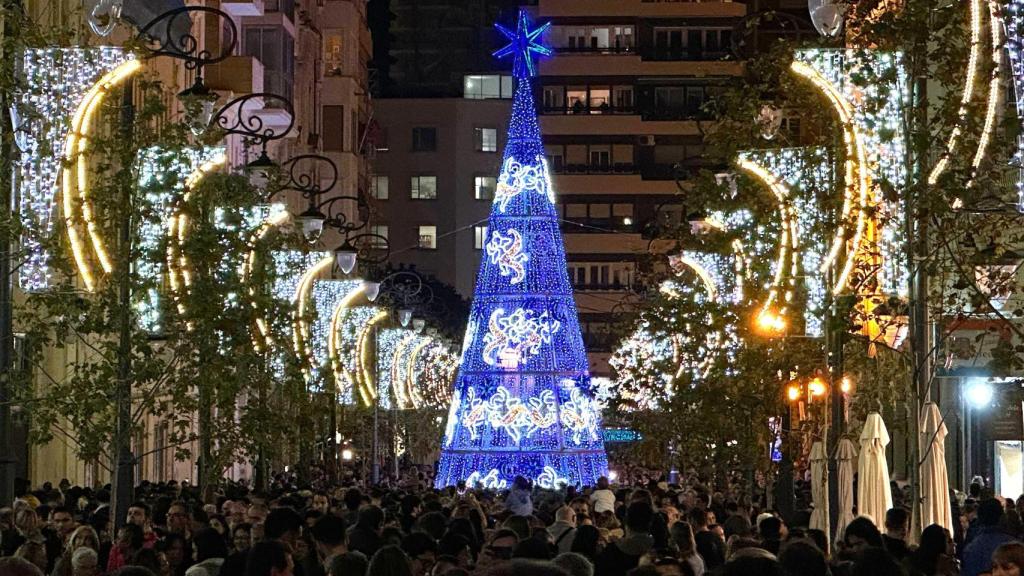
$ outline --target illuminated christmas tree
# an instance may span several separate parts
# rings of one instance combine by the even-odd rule
[[[462,481],[494,488],[507,487],[518,474],[546,487],[568,484],[593,485],[608,469],[601,433],[600,409],[593,398],[584,347],[568,273],[553,190],[545,159],[531,86],[534,53],[548,56],[552,51],[536,41],[549,24],[531,30],[526,13],[520,11],[516,31],[496,26],[511,42],[495,56],[514,56],[513,74],[516,84],[506,147],[487,229],[487,237],[462,353],[461,364],[444,435],[436,486],[443,487]]]

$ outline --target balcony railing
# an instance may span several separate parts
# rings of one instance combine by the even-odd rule
[[[702,109],[703,103],[699,105],[669,106],[657,106],[643,107],[638,110],[642,120],[647,121],[675,121],[698,120],[710,119],[712,115]]]
[[[553,173],[570,175],[579,174],[637,174],[638,170],[635,164],[629,163],[615,163],[613,164],[572,164],[552,165],[550,168]]]
[[[613,106],[605,104],[590,106],[579,104],[580,105],[569,106],[565,105],[561,106],[543,106],[541,110],[541,114],[550,115],[593,115],[610,114],[629,115],[636,114],[636,106]]]
[[[725,48],[715,49],[694,49],[654,48],[656,49],[644,51],[641,55],[642,60],[649,61],[713,61],[726,59],[731,53]]]
[[[607,46],[603,47],[585,46],[562,46],[555,48],[556,54],[628,54],[635,53],[637,49],[635,46]]]

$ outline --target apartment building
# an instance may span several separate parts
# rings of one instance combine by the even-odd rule
[[[203,70],[206,85],[218,94],[220,104],[247,94],[270,93],[289,99],[294,109],[294,127],[287,137],[272,144],[269,153],[278,163],[300,154],[324,154],[337,165],[340,177],[333,194],[355,195],[370,186],[367,157],[362,150],[371,115],[367,64],[372,56],[372,43],[367,25],[366,0],[224,0],[206,3],[227,13],[239,33],[233,56]],[[73,439],[60,433],[47,445],[29,448],[22,427],[15,426],[17,473],[35,484],[64,477],[77,484],[90,485],[109,481],[109,473],[100,463],[85,463],[74,456]],[[142,456],[135,467],[137,479],[196,481],[198,445],[184,446],[194,455],[190,460],[176,461],[167,423],[149,417],[133,440],[132,452]],[[119,45],[137,33],[126,23],[120,23],[108,37],[98,39],[88,30],[81,0],[26,0],[25,9],[32,18],[43,25],[75,31],[72,45]],[[191,30],[204,49],[215,55],[228,40],[229,26],[208,13],[194,17]],[[173,58],[161,57],[147,61],[172,94],[192,85],[195,73]],[[87,354],[83,346],[49,350],[43,368],[52,378],[67,374],[73,364]],[[267,98],[261,108],[247,109],[268,127],[280,130],[292,121],[281,102]],[[231,136],[225,142],[231,167],[243,166],[255,154],[238,136]],[[155,16],[174,7],[174,2],[136,2],[125,0],[126,9]],[[225,474],[233,478],[253,478],[249,464],[238,464]],[[283,198],[295,210],[305,209],[301,198]],[[325,233],[325,246],[339,240]],[[324,182],[330,176],[324,172],[319,175]]]

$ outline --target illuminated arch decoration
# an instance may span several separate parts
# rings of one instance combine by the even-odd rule
[[[812,49],[797,51],[790,70],[807,79],[826,96],[835,109],[844,133],[845,161],[845,189],[841,218],[832,244],[818,270],[824,271],[838,262],[839,253],[845,245],[845,254],[832,291],[837,294],[854,287],[860,294],[866,290],[904,297],[909,293],[904,248],[906,240],[903,233],[904,207],[901,199],[886,200],[880,192],[884,183],[901,190],[906,180],[904,163],[906,148],[902,111],[909,101],[908,82],[902,63],[902,53],[849,49]],[[851,286],[851,275],[856,266],[869,280],[861,279],[857,286]],[[845,241],[850,219],[855,221],[852,239]],[[881,102],[881,106],[866,106],[864,102]]]
[[[696,382],[705,378],[718,354],[732,354],[739,342],[735,329],[727,326],[725,333],[692,331],[682,334],[671,335],[653,330],[650,324],[644,320],[631,335],[619,343],[619,348],[608,361],[616,373],[617,392],[638,410],[652,410],[658,407],[660,399],[648,390],[659,388],[667,399],[672,397],[674,384],[689,370]],[[744,299],[744,284],[748,255],[744,250],[742,242],[733,241],[733,254],[726,255],[686,250],[669,258],[670,267],[678,276],[688,270],[699,279],[699,288],[673,279],[664,281],[658,289],[671,298],[680,298],[689,292],[696,301],[707,300],[739,305]],[[729,215],[713,215],[707,222],[721,231],[727,231],[728,224],[749,223],[749,213],[742,211]],[[638,368],[666,362],[676,367],[674,372],[666,372],[656,376],[661,381],[653,382],[638,380]],[[685,345],[689,344],[693,333],[704,334],[703,349],[707,352],[694,359],[684,352]]]
[[[1024,0],[1009,0],[1007,6],[1008,15],[1006,28],[1007,42],[1007,53],[1009,57],[1011,76],[1014,88],[1015,105],[1019,123],[1024,127]],[[1018,166],[1018,181],[1017,185],[1018,199],[1018,209],[1024,213],[1024,137],[1019,137],[1017,143],[1017,149],[1014,159]]]
[[[150,210],[139,220],[139,249],[142,257],[136,262],[135,271],[139,278],[148,285],[143,293],[136,295],[135,310],[140,327],[152,333],[163,332],[163,295],[160,287],[166,267],[166,260],[160,246],[165,236],[174,200],[184,192],[185,183],[203,166],[220,165],[225,153],[223,147],[177,151],[151,148],[140,151],[138,185]]]
[[[354,404],[360,391],[363,365],[362,359],[356,354],[358,344],[364,333],[367,325],[379,311],[375,306],[352,306],[363,297],[363,288],[361,282],[350,281],[346,295],[336,302],[331,315],[331,324],[328,343],[328,350],[335,381],[339,394],[339,401],[345,404]]]
[[[978,73],[981,63],[982,38],[984,29],[982,4],[988,4],[989,24],[989,39],[993,69],[988,86],[988,94],[982,131],[971,164],[973,171],[977,170],[986,155],[997,116],[1001,87],[1003,40],[1002,35],[1004,24],[998,3],[993,0],[969,0],[971,36],[970,50],[964,87],[961,97],[957,120],[949,137],[943,154],[930,172],[927,181],[929,185],[935,185],[948,167],[957,147],[966,125],[969,113],[969,106],[974,98]],[[1012,43],[1006,47],[1013,67],[1016,56]],[[1006,33],[1012,38],[1016,31],[1016,26],[1013,23]],[[1009,9],[1013,14],[1015,1],[1011,0]],[[967,185],[973,185],[973,174]],[[958,199],[954,199],[954,205],[958,204]]]
[[[95,221],[89,190],[89,145],[97,113],[101,105],[110,92],[141,69],[142,65],[138,60],[131,59],[125,61],[101,77],[85,94],[72,117],[70,128],[64,141],[61,178],[61,194],[66,228],[74,260],[87,291],[95,291],[96,278],[89,253],[89,246],[104,273],[112,271],[112,264],[100,231]],[[88,248],[82,237],[87,235],[90,240]],[[81,214],[77,214],[80,206]],[[86,231],[83,235],[82,226]]]
[[[377,388],[377,367],[375,363],[376,345],[375,338],[370,337],[377,332],[377,325],[389,317],[387,310],[376,308],[373,315],[366,323],[360,333],[356,343],[355,355],[359,364],[356,373],[360,400],[364,406],[371,406],[378,401]]]
[[[50,236],[54,231],[52,218],[65,154],[56,153],[52,148],[67,140],[70,121],[86,100],[96,97],[95,88],[109,78],[109,74],[131,60],[132,56],[119,47],[61,48],[25,49],[17,58],[19,66],[18,74],[24,83],[24,90],[18,94],[16,104],[12,108],[16,144],[21,152],[13,162],[18,201],[17,210],[25,230],[20,243],[25,256],[18,269],[19,287],[28,292],[44,291],[50,284],[50,254],[43,248],[42,239]],[[76,227],[72,232],[81,240]]]
[[[184,192],[168,220],[167,231],[167,253],[166,257],[168,278],[171,292],[179,314],[187,313],[183,298],[190,294],[194,273],[185,248],[192,228],[189,206],[196,185],[208,174],[219,169],[226,164],[227,158],[222,148],[220,153],[199,165],[185,181]],[[245,231],[258,228],[275,209],[273,205],[258,205],[240,210],[240,217],[228,219],[224,218],[225,210],[217,210],[214,215],[215,226],[226,232],[236,232],[240,234]],[[218,266],[244,266],[245,262],[235,262],[233,254],[224,254]],[[186,328],[191,329],[190,323]]]
[[[326,385],[321,369],[333,361],[329,353],[332,330],[335,326],[334,313],[339,304],[351,300],[353,291],[362,291],[362,282],[358,280],[335,280],[324,277],[329,274],[334,262],[333,258],[327,257],[305,271],[297,287],[294,300],[294,313],[293,348],[308,386]]]
[[[420,393],[416,388],[416,358],[425,346],[431,342],[431,337],[413,333],[402,340],[397,348],[390,368],[392,385],[396,396],[398,409],[416,409],[422,407],[423,403]]]
[[[454,380],[458,369],[458,355],[452,352],[449,343],[435,339],[416,357],[416,370],[417,376],[415,386],[424,406],[433,409],[441,409],[446,407],[450,404],[452,397]]]
[[[258,308],[255,298],[260,287],[255,285],[251,280],[256,268],[260,264],[261,244],[274,230],[291,225],[291,216],[283,204],[272,204],[266,218],[250,239],[250,249],[243,267],[243,279],[251,298],[255,316],[254,324],[256,328],[253,332],[253,345],[257,351],[269,350],[274,341],[268,320]],[[271,295],[278,301],[293,302],[298,287],[306,271],[332,255],[328,252],[318,251],[310,252],[298,250],[273,250],[270,255],[272,264],[274,268]]]
[[[401,328],[386,328],[378,332],[377,339],[377,349],[376,360],[379,364],[374,367],[379,373],[377,396],[380,408],[387,410],[401,406],[395,387],[392,368],[399,347],[405,339],[414,335],[412,330]]]
[[[789,235],[780,233],[780,240],[789,240],[790,258],[787,262],[780,253],[773,268],[773,282],[766,307],[783,292],[783,307],[788,306],[798,285],[802,285],[807,303],[803,310],[804,334],[811,336],[822,336],[826,289],[824,276],[819,270],[826,249],[817,232],[825,228],[822,211],[816,202],[816,197],[830,190],[830,174],[826,149],[820,148],[789,148],[740,152],[739,164],[769,188],[774,186],[785,189],[785,202],[780,204],[780,214],[788,216],[788,228],[783,218],[782,231],[789,230]],[[789,269],[788,275],[780,279],[779,270]],[[762,307],[770,312],[771,308]]]

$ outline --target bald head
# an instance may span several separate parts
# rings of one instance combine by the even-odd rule
[[[557,510],[556,515],[556,521],[568,523],[575,524],[576,520],[576,516],[575,512],[571,507],[567,506],[563,506]]]

